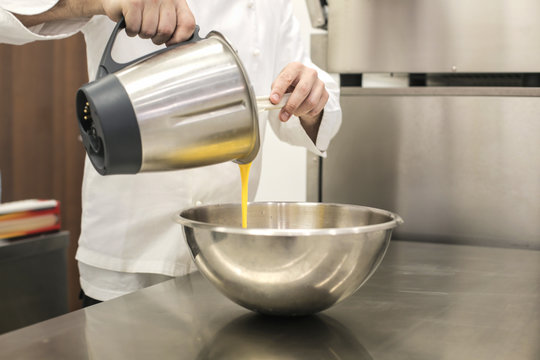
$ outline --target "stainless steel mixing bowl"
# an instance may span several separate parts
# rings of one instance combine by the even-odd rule
[[[374,272],[384,256],[390,240],[392,230],[403,222],[399,216],[387,211],[362,206],[318,203],[249,203],[248,208],[248,229],[241,228],[241,205],[237,204],[199,206],[182,211],[175,220],[182,225],[186,240],[198,269],[212,284],[231,300],[253,311],[275,315],[302,315],[314,313],[324,310],[353,294]]]

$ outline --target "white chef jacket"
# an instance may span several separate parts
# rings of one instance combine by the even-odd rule
[[[88,296],[101,300],[107,300],[158,282],[169,276],[179,276],[195,270],[180,228],[172,219],[182,209],[202,204],[240,202],[241,186],[238,166],[231,162],[187,170],[129,175],[100,176],[86,158],[82,190],[82,213],[81,232],[76,258],[79,262],[80,279],[82,288]],[[238,51],[257,96],[268,95],[273,82],[283,67],[294,61],[300,61],[310,67],[317,69],[330,95],[315,144],[309,139],[296,116],[283,124],[278,118],[279,110],[260,114],[260,135],[263,140],[267,117],[274,131],[279,138],[293,145],[303,146],[314,153],[324,156],[329,143],[340,126],[339,88],[329,75],[317,68],[305,54],[301,41],[299,23],[294,19],[291,0],[194,0],[188,2],[203,37],[212,29],[223,33]],[[64,38],[82,30],[86,40],[89,78],[94,80],[103,49],[115,24],[105,16],[53,22],[25,28],[12,13],[36,14],[53,6],[58,0],[0,0],[0,43],[23,44],[31,41]],[[119,62],[125,62],[158,49],[150,40],[128,37],[123,33],[118,36],[112,57]],[[254,198],[261,171],[261,153],[252,165],[249,182],[250,200]]]

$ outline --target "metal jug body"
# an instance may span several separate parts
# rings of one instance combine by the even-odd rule
[[[245,70],[236,52],[225,38],[217,32],[212,32],[202,39],[195,34],[195,39],[183,44],[159,51],[129,64],[108,64],[111,56],[105,56],[111,49],[106,49],[100,70],[101,78],[80,88],[77,97],[79,123],[84,145],[95,168],[101,175],[182,169],[233,161],[243,164],[252,161],[258,153],[260,141],[255,97]]]
[[[258,133],[257,114],[252,92],[246,76],[235,53],[224,38],[218,33],[210,33],[206,39],[170,50],[120,71],[115,74],[128,93],[138,120],[143,147],[141,171],[168,170],[214,164],[231,160],[249,162],[255,157],[258,146]]]

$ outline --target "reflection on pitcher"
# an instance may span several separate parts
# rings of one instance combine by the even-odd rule
[[[318,315],[295,318],[270,317],[256,314],[247,314],[232,321],[219,330],[215,336],[200,352],[197,359],[232,359],[236,360],[253,359],[277,360],[310,359],[341,359],[368,360],[373,359],[368,352],[348,329],[333,318],[323,315]]]

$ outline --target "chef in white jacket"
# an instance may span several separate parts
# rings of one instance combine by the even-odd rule
[[[329,75],[317,68],[306,55],[302,46],[299,25],[294,17],[291,0],[33,0],[0,0],[0,43],[23,44],[32,41],[65,38],[80,31],[84,34],[87,48],[89,79],[94,79],[103,50],[115,24],[123,15],[126,20],[126,32],[119,35],[112,53],[115,60],[125,62],[190,37],[196,22],[203,37],[212,29],[223,33],[238,51],[257,96],[269,95],[272,102],[277,103],[286,92],[293,92],[285,108],[267,113],[268,121],[279,138],[293,145],[304,146],[313,153],[324,156],[330,141],[340,126],[339,88]],[[83,181],[81,233],[76,257],[79,265],[81,287],[87,299],[105,301],[167,279],[194,271],[194,265],[182,238],[181,227],[171,219],[181,209],[203,204],[239,202],[241,192],[238,166],[232,162],[186,170],[132,175],[100,176],[86,158]],[[252,200],[258,184],[261,168],[261,153],[252,165],[249,187]],[[266,128],[266,116],[260,116],[260,130],[262,139]]]

